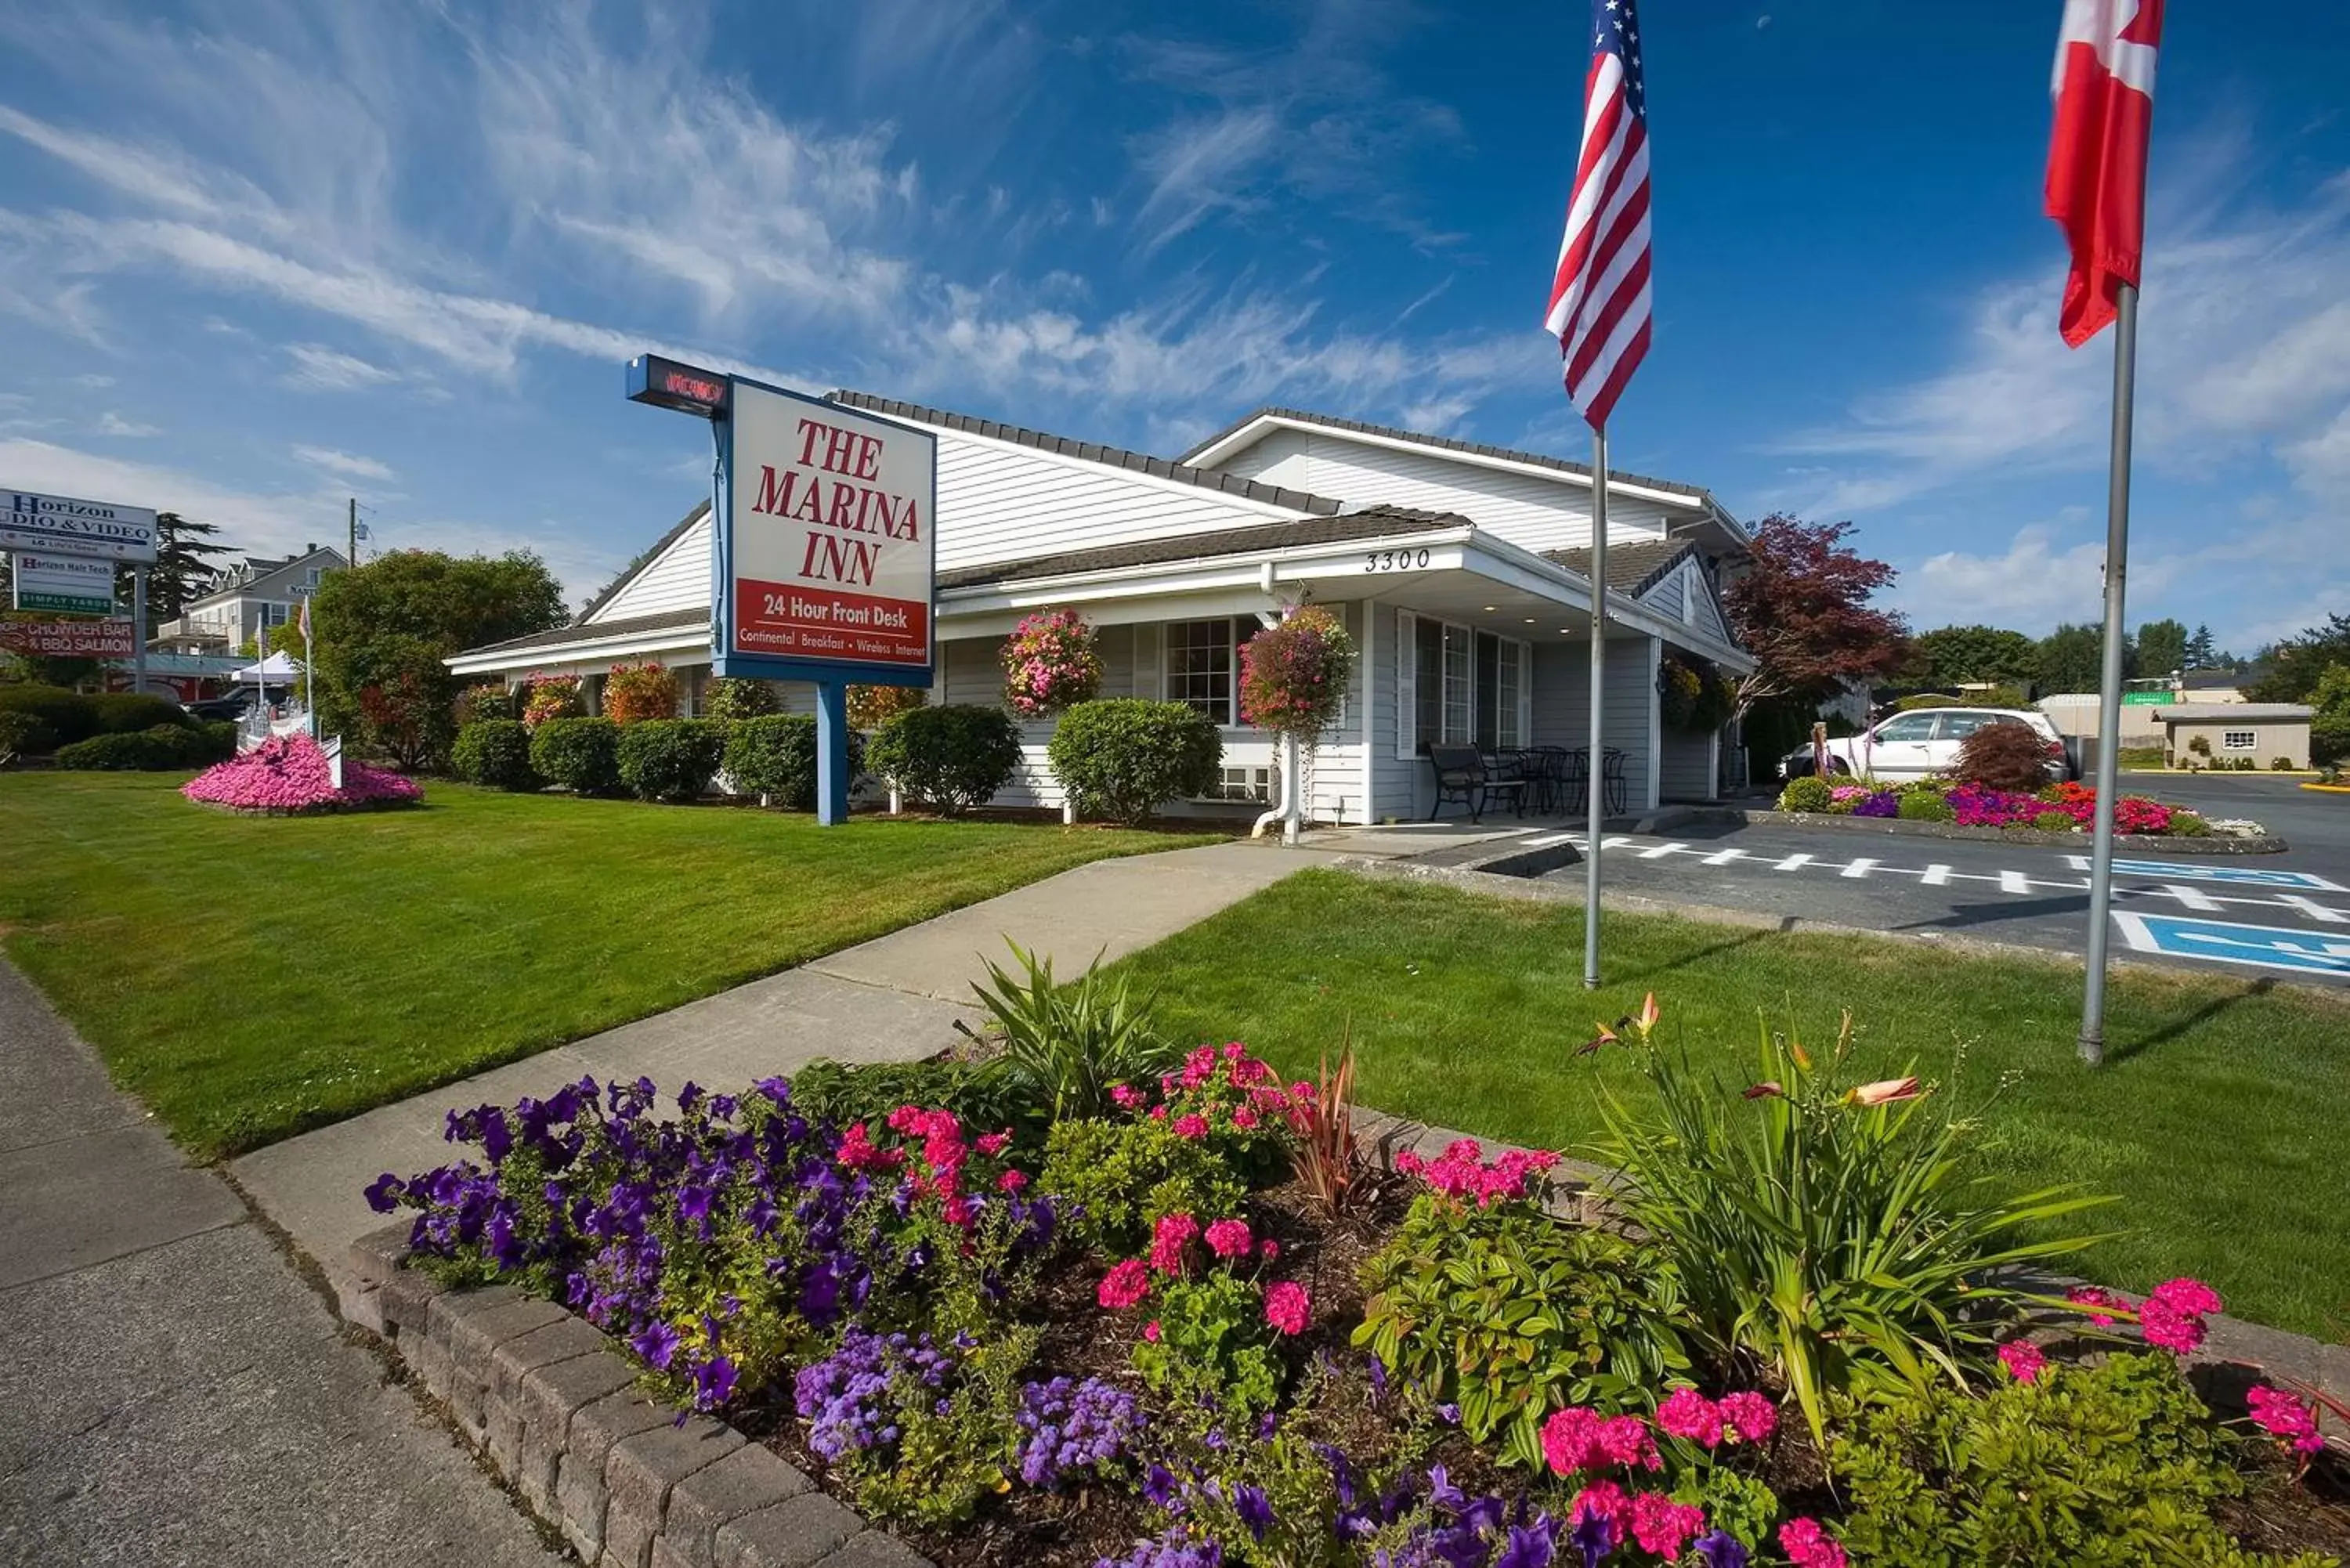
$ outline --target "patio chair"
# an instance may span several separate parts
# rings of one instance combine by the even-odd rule
[[[1495,796],[1512,799],[1523,815],[1526,780],[1496,778],[1483,757],[1473,745],[1430,745],[1429,757],[1436,780],[1436,797],[1428,818],[1433,822],[1444,804],[1454,800],[1468,807],[1471,823],[1480,822],[1484,806]]]

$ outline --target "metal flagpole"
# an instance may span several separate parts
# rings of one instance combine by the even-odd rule
[[[1600,918],[1602,886],[1602,849],[1605,777],[1603,669],[1606,618],[1606,556],[1607,539],[1607,441],[1604,423],[1594,427],[1593,541],[1590,567],[1592,630],[1588,726],[1586,884],[1584,983],[1588,991],[1600,985]]]
[[[2118,790],[2118,758],[2125,628],[2125,600],[2135,358],[2138,289],[2125,284],[2117,289],[2105,597],[2103,662],[2084,1013],[2077,1046],[2082,1060],[2094,1067],[2104,1061],[2103,1027],[2116,803]]]

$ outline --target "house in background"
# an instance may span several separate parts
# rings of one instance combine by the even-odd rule
[[[149,641],[154,651],[199,655],[234,655],[247,639],[261,641],[267,628],[290,622],[297,601],[314,593],[325,575],[348,566],[345,556],[334,548],[309,544],[304,551],[284,558],[251,556],[215,573],[201,593],[184,606],[181,616],[158,627]]]
[[[936,702],[999,703],[999,645],[1023,617],[1043,608],[1075,607],[1099,630],[1107,695],[1184,701],[1216,720],[1226,743],[1221,801],[1267,804],[1276,771],[1274,742],[1241,722],[1237,648],[1287,605],[1307,597],[1340,612],[1362,655],[1340,719],[1311,755],[1303,794],[1312,821],[1353,823],[1426,815],[1435,797],[1429,746],[1461,742],[1495,750],[1585,743],[1589,695],[1591,470],[1558,459],[1284,409],[1256,411],[1174,461],[852,391],[832,402],[928,428],[938,436]],[[1668,656],[1737,676],[1752,668],[1721,618],[1718,587],[1746,550],[1746,530],[1700,488],[1617,472],[1609,476],[1607,723],[1631,809],[1717,794],[1722,770],[1721,732],[1669,730],[1662,721],[1659,679]],[[711,662],[712,534],[705,504],[691,511],[567,628],[458,654],[448,661],[460,676],[515,682],[535,671],[584,676],[594,704],[612,664],[651,660],[676,670],[691,707],[700,708]],[[1056,806],[1062,794],[1044,758],[1050,722],[1025,726],[1023,768],[1001,805]],[[813,688],[780,682],[787,711],[812,711]]]
[[[2292,769],[2309,768],[2313,708],[2297,704],[2237,702],[2198,702],[2154,710],[2154,716],[2163,726],[2166,765],[2176,767],[2191,765],[2239,767],[2247,760],[2259,769],[2270,769],[2280,758]],[[2201,753],[2193,747],[2199,738],[2205,743]]]

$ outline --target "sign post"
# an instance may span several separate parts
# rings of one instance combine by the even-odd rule
[[[936,438],[926,430],[737,377],[722,376],[647,355],[629,364],[629,398],[712,420],[717,450],[713,486],[712,670],[719,676],[809,681],[817,697],[817,819],[827,826],[847,820],[849,794],[847,687],[852,683],[928,687],[934,672]]]

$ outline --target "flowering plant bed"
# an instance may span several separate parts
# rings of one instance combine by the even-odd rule
[[[1809,777],[1790,781],[1778,796],[1775,809],[1792,815],[1870,819],[1949,828],[1996,830],[1994,836],[2032,835],[2033,840],[2053,842],[2093,832],[2097,797],[2094,787],[2076,782],[2053,784],[2034,792],[2002,790],[1973,783],[1928,779],[1892,784],[1872,782],[1838,782]],[[2266,831],[2259,823],[2240,819],[2210,820],[2190,808],[2171,806],[2142,795],[2123,795],[2115,805],[2115,830],[2118,836],[2142,840],[2267,840]]]
[[[1332,1182],[1332,1085],[1286,1085],[1238,1044],[1197,1049],[1157,1078],[1114,1084],[1103,1112],[1057,1117],[982,1068],[817,1069],[729,1096],[686,1086],[664,1116],[650,1084],[572,1084],[546,1099],[451,1114],[448,1135],[479,1157],[369,1189],[380,1210],[411,1210],[418,1260],[449,1280],[508,1282],[565,1303],[626,1345],[670,1398],[733,1420],[950,1564],[1367,1564],[1384,1568],[1547,1568],[1551,1564],[2170,1562],[2267,1563],[2230,1538],[2213,1506],[2287,1488],[2313,1449],[2310,1406],[2289,1388],[2262,1394],[2243,1443],[2213,1421],[2171,1357],[2198,1345],[2217,1296],[2176,1280],[2134,1308],[2105,1292],[2040,1300],[1988,1282],[1987,1270],[2063,1250],[1994,1233],[2060,1209],[1933,1198],[1948,1138],[1924,1125],[1916,1080],[1842,1086],[1795,1046],[1748,1108],[1812,1140],[1794,1152],[1814,1164],[1836,1158],[1839,1137],[1901,1172],[1886,1261],[1814,1259],[1812,1270],[1855,1266],[1822,1313],[1864,1312],[1797,1362],[1724,1324],[1667,1215],[1644,1215],[1655,1241],[1560,1223],[1544,1207],[1557,1157],[1458,1143]],[[2136,1330],[2106,1357],[2030,1335],[2033,1311]],[[2064,1519],[2012,1519],[2016,1487],[2072,1488]],[[1902,1272],[1956,1238],[1981,1245],[1945,1279]],[[1593,1043],[1651,1049],[1654,1009]],[[2284,1545],[2322,1542],[2339,1520],[2295,1512]],[[1929,1355],[1874,1355],[1893,1332]]]
[[[250,815],[307,815],[336,811],[404,806],[421,803],[422,791],[414,780],[346,760],[339,789],[334,783],[332,767],[324,751],[307,736],[298,734],[269,740],[245,753],[208,769],[181,789],[184,797],[192,801]]]

